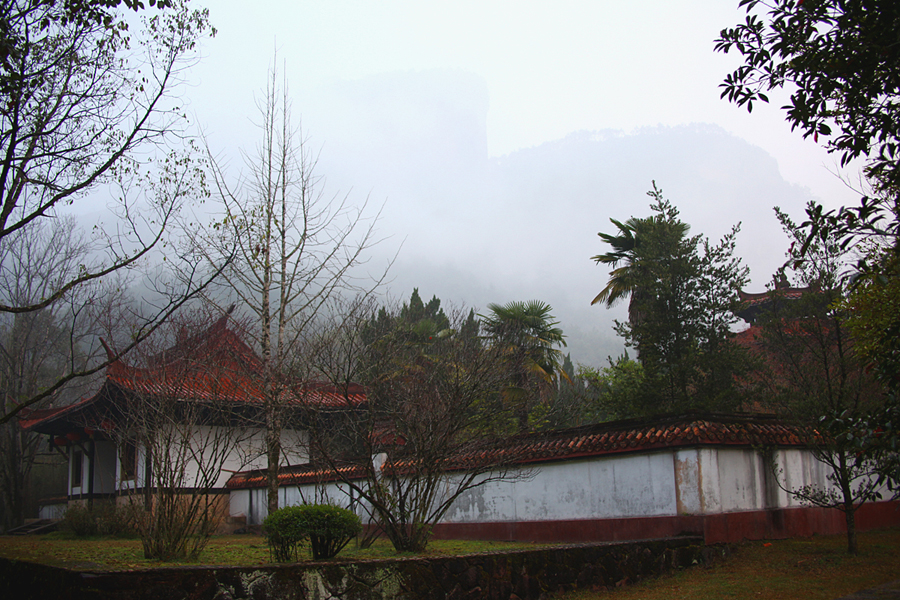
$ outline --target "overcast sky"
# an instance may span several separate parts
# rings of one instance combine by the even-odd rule
[[[791,132],[778,108],[784,98],[773,97],[773,106],[758,106],[752,115],[719,99],[719,82],[738,62],[737,56],[713,53],[713,41],[723,27],[733,25],[744,19],[736,0],[644,0],[637,2],[559,1],[555,2],[441,1],[261,1],[250,8],[241,0],[207,0],[213,22],[220,32],[204,46],[204,57],[192,78],[199,86],[191,94],[199,121],[218,134],[253,115],[253,94],[260,90],[277,49],[279,63],[283,62],[296,103],[305,120],[315,120],[302,103],[337,82],[360,80],[375,75],[442,68],[476,74],[486,82],[489,101],[487,136],[489,156],[500,156],[583,130],[619,129],[627,132],[645,126],[714,123],[774,155],[786,180],[806,186],[822,199],[846,194],[842,185],[825,170],[834,167],[834,159]]]
[[[201,62],[189,73],[188,108],[218,153],[235,157],[239,148],[252,151],[258,138],[256,101],[275,58],[288,78],[294,109],[313,145],[321,150],[320,167],[330,186],[386,205],[381,229],[401,250],[393,297],[408,297],[412,284],[424,295],[477,306],[539,297],[552,304],[575,345],[574,353],[593,363],[615,345],[607,310],[587,305],[607,278],[588,258],[603,251],[595,232],[611,230],[608,219],[645,215],[651,178],[659,182],[697,232],[719,237],[734,221],[744,221],[746,234],[740,245],[753,271],[754,289],[761,290],[783,256],[770,207],[779,204],[800,218],[805,200],[816,199],[829,206],[852,202],[858,197],[835,176],[836,159],[790,130],[779,107],[786,98],[772,94],[773,106],[755,106],[753,114],[719,99],[719,84],[739,59],[712,51],[717,32],[744,19],[736,0],[643,0],[639,2],[415,1],[269,1],[205,0],[219,35],[203,44]],[[693,159],[698,144],[708,151],[712,140],[722,141],[717,154]],[[541,213],[560,213],[564,231],[547,231],[546,225],[559,223]],[[519,221],[501,215],[527,209],[532,213]],[[514,223],[520,235],[507,237],[500,231]],[[526,222],[544,223],[545,229],[528,232]],[[580,200],[571,206],[557,195],[563,192]],[[516,185],[542,172],[525,191]],[[553,149],[564,158],[552,167]],[[591,154],[604,164],[579,160]],[[767,231],[752,228],[765,220]]]

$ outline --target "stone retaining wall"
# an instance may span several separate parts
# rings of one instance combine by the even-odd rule
[[[0,559],[0,589],[10,598],[50,598],[71,599],[94,598],[123,600],[164,599],[231,600],[329,600],[444,599],[481,598],[493,600],[539,600],[553,593],[576,589],[620,586],[651,576],[702,563],[718,550],[703,546],[701,538],[679,538],[612,544],[597,544],[440,558],[418,558],[348,562],[336,561],[260,567],[208,567],[162,568],[123,572],[79,571],[4,559]]]

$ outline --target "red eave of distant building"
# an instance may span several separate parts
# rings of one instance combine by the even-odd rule
[[[809,287],[798,288],[794,287],[789,287],[784,281],[776,286],[773,290],[756,293],[749,293],[739,290],[739,296],[741,303],[741,307],[734,313],[749,323],[755,322],[757,316],[775,302],[782,300],[786,300],[793,301],[798,300],[808,293],[815,290]]]
[[[779,297],[790,299],[798,299],[811,290],[807,287],[800,288],[788,287],[786,288],[777,288],[774,292],[768,291],[757,293],[748,293],[743,291],[739,291],[739,295],[741,302],[752,306],[762,304],[772,299],[773,293]]]

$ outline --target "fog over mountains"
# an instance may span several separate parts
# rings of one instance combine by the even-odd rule
[[[801,221],[809,191],[784,181],[772,156],[714,125],[700,123],[673,127],[651,127],[629,132],[613,130],[574,132],[561,139],[499,157],[488,157],[486,125],[489,103],[486,85],[476,76],[457,71],[438,70],[380,75],[353,82],[344,82],[293,101],[313,147],[321,148],[317,170],[330,192],[350,192],[351,198],[384,205],[379,231],[390,239],[380,245],[368,267],[377,270],[402,243],[386,292],[394,299],[405,300],[415,286],[426,300],[435,294],[444,301],[484,309],[489,302],[537,299],[550,303],[568,338],[568,349],[576,362],[599,365],[623,348],[611,328],[613,318],[625,318],[625,304],[609,310],[589,303],[607,281],[607,271],[589,259],[605,250],[596,233],[615,231],[609,220],[650,215],[647,193],[654,179],[696,232],[716,239],[741,221],[737,251],[751,269],[751,290],[760,291],[784,259],[787,243],[771,208],[778,205]]]

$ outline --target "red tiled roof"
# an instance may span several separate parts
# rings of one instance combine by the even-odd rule
[[[365,388],[358,384],[350,384],[343,389],[330,383],[322,382],[310,382],[284,393],[290,396],[284,400],[291,404],[317,406],[327,408],[346,408],[359,406],[366,403],[366,395]]]
[[[264,401],[264,391],[260,381],[253,373],[242,372],[221,364],[212,366],[200,365],[186,372],[179,369],[158,368],[154,369],[141,369],[115,363],[108,368],[107,377],[122,389],[148,396],[175,397],[180,399],[200,401],[223,401],[237,403],[260,404]],[[283,404],[301,406],[318,406],[326,408],[343,408],[361,405],[366,401],[365,390],[357,384],[353,384],[342,390],[335,386],[324,382],[312,382],[282,389],[279,393]]]
[[[105,392],[109,383],[121,390],[146,397],[165,397],[188,401],[261,405],[265,397],[260,374],[261,362],[252,349],[243,342],[235,332],[227,328],[225,316],[206,330],[194,336],[182,338],[173,347],[150,358],[147,367],[135,367],[117,359],[106,368],[106,385],[96,394],[64,408],[34,411],[19,423],[24,428],[29,429],[65,416],[96,402]],[[330,409],[340,409],[358,406],[366,402],[365,389],[355,383],[341,388],[324,382],[308,382],[281,386],[279,393],[283,403],[295,406],[314,406]]]
[[[596,456],[650,451],[671,448],[705,446],[803,446],[805,442],[800,428],[780,422],[767,415],[741,416],[708,415],[695,417],[662,417],[653,421],[624,421],[542,433],[530,434],[512,437],[505,443],[487,450],[448,458],[447,470],[464,470],[471,467],[495,464],[530,464],[586,458]],[[341,478],[337,473],[309,467],[310,471],[293,471],[279,477],[280,485],[286,485],[336,480]],[[227,484],[233,488],[265,487],[265,472],[254,473],[237,473]],[[402,460],[388,463],[384,467],[387,472],[402,473],[406,466]],[[359,477],[365,476],[361,467],[348,467],[346,472]]]
[[[93,398],[89,397],[75,402],[67,406],[48,409],[38,409],[36,410],[22,409],[21,416],[18,421],[19,425],[22,429],[27,430],[40,423],[57,418],[65,414],[75,411],[88,403]]]
[[[751,418],[706,416],[702,418],[688,419],[683,418],[658,422],[610,424],[549,433],[544,436],[535,435],[533,439],[524,438],[518,443],[526,450],[527,462],[568,459],[589,456],[687,446],[710,445],[758,446],[767,445],[802,445],[803,441],[798,429],[767,417],[755,416]]]
[[[306,464],[292,467],[282,467],[279,472],[279,485],[300,485],[314,483],[323,483],[337,481],[343,479],[361,479],[365,477],[364,468],[358,465],[351,465],[340,467],[336,470]],[[226,484],[226,488],[233,489],[261,488],[267,486],[267,475],[265,470],[235,473]]]
[[[122,388],[139,394],[175,397],[190,400],[260,404],[265,397],[261,374],[263,362],[232,330],[227,329],[224,317],[202,334],[182,341],[174,347],[154,357],[147,369],[132,367],[118,361],[108,366],[107,377]],[[298,385],[279,385],[281,400],[286,404],[319,406],[329,408],[342,408],[362,404],[366,399],[364,390],[360,385],[352,384],[342,391],[330,383],[312,382]]]

